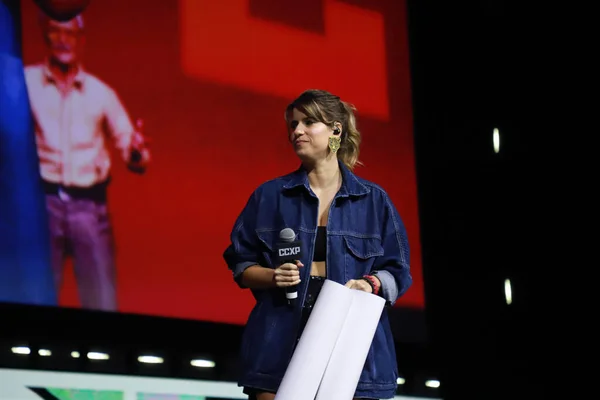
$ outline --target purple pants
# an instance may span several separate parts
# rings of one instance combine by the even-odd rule
[[[109,311],[117,311],[117,305],[115,282],[115,276],[114,245],[112,229],[106,203],[87,199],[77,199],[47,193],[46,200],[49,217],[50,228],[52,264],[56,289],[58,294],[62,285],[65,260],[66,256],[72,256],[79,297],[82,308]]]

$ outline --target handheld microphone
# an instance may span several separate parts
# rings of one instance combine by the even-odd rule
[[[280,231],[280,242],[276,245],[277,258],[279,265],[286,263],[295,263],[296,260],[300,260],[302,253],[302,245],[301,241],[297,241],[295,232],[291,228],[286,228]],[[297,288],[296,286],[286,287],[286,297],[288,301],[288,304],[293,305],[298,297]]]

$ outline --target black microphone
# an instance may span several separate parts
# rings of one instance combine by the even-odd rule
[[[301,241],[297,241],[295,232],[291,228],[286,228],[280,231],[280,242],[276,245],[277,258],[279,265],[286,263],[291,263],[295,264],[296,260],[300,260],[302,253],[302,245]],[[288,304],[293,305],[298,297],[297,286],[293,286],[289,287],[286,287],[286,297],[288,301]]]

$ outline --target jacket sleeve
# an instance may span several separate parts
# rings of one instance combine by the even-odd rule
[[[247,202],[243,210],[236,220],[232,231],[230,235],[230,243],[223,255],[225,261],[228,267],[232,272],[234,280],[241,288],[245,288],[241,282],[242,273],[249,267],[255,265],[260,265],[260,252],[258,242],[258,238],[255,231],[257,211],[257,192],[254,192]]]
[[[382,237],[383,255],[378,257],[373,268],[372,274],[377,276],[381,282],[381,295],[386,301],[388,305],[393,305],[407,290],[412,284],[412,277],[410,273],[410,254],[406,231],[404,225],[398,212],[393,204],[387,195],[383,193],[383,203],[381,209],[383,210],[382,223]]]

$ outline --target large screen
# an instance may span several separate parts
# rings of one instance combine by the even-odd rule
[[[307,88],[325,89],[355,105],[363,142],[356,174],[385,188],[404,221],[410,245],[413,285],[395,306],[416,309],[424,308],[415,167],[405,1],[311,0],[284,3],[279,0],[93,0],[72,26],[49,27],[33,1],[22,1],[22,50],[30,103],[33,111],[41,177],[61,184],[44,183],[49,224],[52,269],[60,306],[244,324],[254,303],[251,293],[236,286],[222,256],[235,220],[254,189],[262,183],[295,170],[300,164],[287,140],[284,112],[286,105]],[[56,83],[47,63],[51,57],[76,57],[82,68],[66,87]],[[139,148],[135,155],[142,168],[131,167],[123,148],[128,133]],[[108,195],[94,204],[65,200],[100,196]],[[75,187],[74,191],[65,191],[62,186]]]
[[[224,400],[247,399],[249,396],[242,394],[242,389],[232,382],[157,378],[109,375],[99,374],[0,369],[0,399],[5,400],[156,400]],[[393,400],[416,400],[417,397],[398,395]]]

